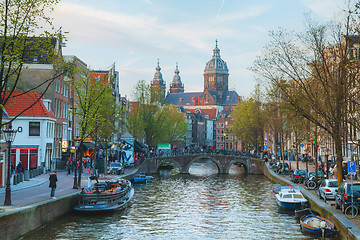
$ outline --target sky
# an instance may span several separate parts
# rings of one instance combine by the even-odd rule
[[[150,84],[154,76],[158,58],[160,64],[162,75],[168,90],[173,78],[177,62],[181,78],[185,88],[185,92],[198,92],[203,91],[203,75],[206,62],[211,60],[217,39],[221,57],[227,63],[229,70],[229,90],[235,90],[241,97],[250,97],[256,83],[254,74],[248,69],[253,65],[255,57],[260,55],[262,49],[269,40],[269,31],[280,28],[299,31],[303,29],[305,14],[311,13],[312,18],[324,23],[334,17],[344,6],[344,0],[189,0],[61,0],[52,13],[55,27],[60,28],[67,32],[67,41],[66,46],[63,50],[63,55],[75,55],[87,64],[91,69],[100,70],[108,70],[114,62],[116,69],[120,74],[120,94],[133,100],[134,87],[140,79]]]

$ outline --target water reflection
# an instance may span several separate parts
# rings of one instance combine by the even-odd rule
[[[216,170],[208,168],[208,162],[204,164],[198,163],[191,165],[192,175],[184,175],[168,176],[164,178],[155,178],[151,183],[136,185],[134,202],[131,207],[122,212],[98,216],[86,216],[70,214],[23,238],[24,239],[165,239],[169,240],[176,239],[316,239],[316,238],[303,235],[293,213],[279,211],[272,193],[272,183],[263,176],[242,174],[240,169],[234,168],[234,174],[228,175],[218,175]]]

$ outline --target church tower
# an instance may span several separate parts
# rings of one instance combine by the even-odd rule
[[[174,71],[175,75],[174,74],[173,80],[170,87],[170,93],[183,93],[184,91],[184,85],[182,84],[180,75],[179,74],[178,65],[176,62],[176,70]]]
[[[228,91],[228,79],[229,73],[228,68],[226,62],[221,59],[220,54],[220,50],[217,45],[217,39],[216,41],[216,45],[214,49],[213,50],[213,54],[212,59],[207,62],[204,71],[204,93],[205,91],[212,92],[216,97],[216,102],[220,101],[223,95],[223,93]]]
[[[160,101],[165,98],[166,86],[166,84],[162,77],[162,73],[160,71],[161,69],[159,65],[159,58],[158,60],[156,70],[154,77],[151,83],[152,93],[152,94],[157,95],[158,95],[157,97],[153,96],[153,99]]]

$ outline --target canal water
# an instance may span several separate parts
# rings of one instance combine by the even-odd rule
[[[47,240],[56,239],[66,240],[81,239],[91,240],[96,239],[119,239],[130,240],[164,239],[168,240],[191,239],[289,239],[322,239],[312,236],[304,235],[300,230],[300,224],[295,220],[293,212],[283,212],[277,206],[272,191],[273,184],[264,176],[242,174],[236,165],[232,168],[229,175],[218,175],[216,169],[208,164],[199,163],[192,165],[190,171],[191,175],[179,175],[163,177],[157,176],[149,183],[135,186],[135,195],[132,205],[126,210],[104,215],[87,215],[69,214],[27,235],[21,239]]]

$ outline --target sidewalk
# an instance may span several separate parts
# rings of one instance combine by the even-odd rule
[[[11,206],[4,206],[5,194],[6,187],[0,188],[0,212],[32,204],[51,199],[50,194],[51,189],[49,187],[49,173],[46,174],[42,174],[30,179],[29,181],[24,181],[16,185],[11,185]],[[73,171],[69,176],[66,171],[58,170],[57,175],[58,179],[55,197],[60,197],[72,193],[79,192],[82,188],[73,189],[74,181],[74,175]],[[126,170],[123,175],[114,175],[100,176],[98,181],[102,181],[117,178],[122,178],[135,173],[138,169],[131,168]],[[82,174],[81,181],[81,187],[86,187],[88,182],[88,178],[90,175],[85,169]]]
[[[14,181],[11,181],[11,192],[13,192],[25,189],[31,187],[40,185],[48,181],[49,181],[49,175],[47,174],[42,174],[34,178],[30,178],[28,181],[24,181],[16,185],[13,185],[12,182]],[[0,189],[0,197],[1,195],[1,194],[5,194],[5,192],[6,186],[1,188]]]

